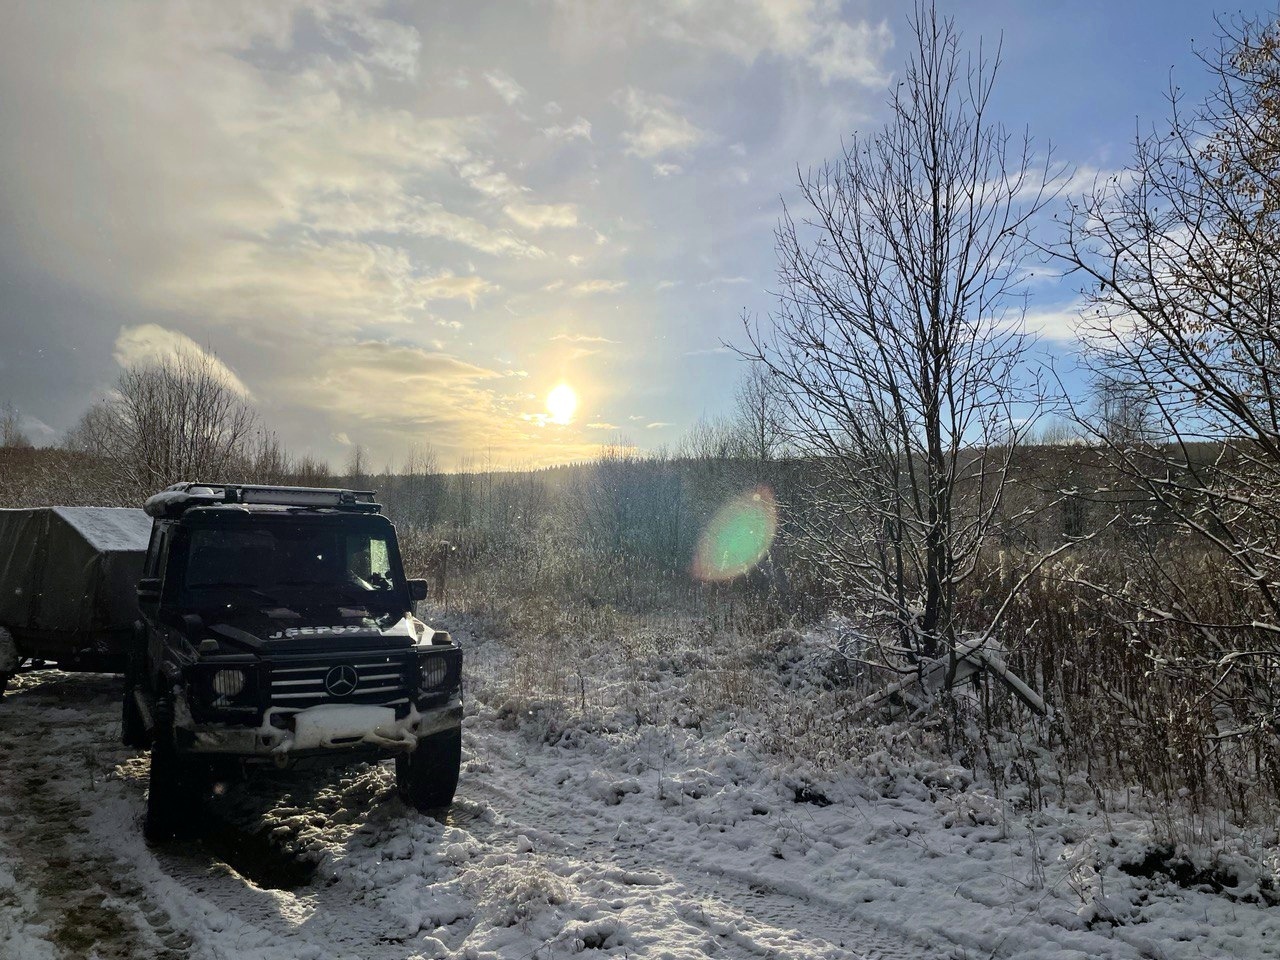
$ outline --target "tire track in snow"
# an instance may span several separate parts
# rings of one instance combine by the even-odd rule
[[[597,866],[604,876],[660,890],[674,901],[674,909],[685,923],[705,930],[709,942],[726,956],[846,960],[941,960],[955,955],[951,945],[922,944],[883,930],[841,909],[841,904],[787,880],[773,880],[749,870],[693,861],[681,836],[629,836],[626,803],[585,802],[572,784],[546,784],[528,767],[524,753],[511,754],[494,734],[477,731],[469,745],[481,761],[464,772],[460,788],[465,800],[478,806],[463,813],[475,835],[490,834],[487,841],[512,843],[522,834],[581,867]],[[663,825],[692,832],[693,825],[677,817],[665,817]],[[503,783],[519,783],[520,789],[508,789]]]

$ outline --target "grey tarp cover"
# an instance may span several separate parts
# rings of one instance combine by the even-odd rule
[[[152,522],[141,509],[94,507],[50,507],[0,510],[0,623],[19,636],[32,633],[77,635],[70,649],[101,645],[97,642],[128,629],[138,617],[135,588],[141,574]],[[31,650],[34,655],[56,657],[57,649]]]

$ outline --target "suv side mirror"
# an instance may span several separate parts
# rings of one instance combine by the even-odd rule
[[[160,599],[162,582],[160,578],[143,578],[138,581],[136,587],[138,604],[158,603]]]
[[[429,589],[427,579],[408,579],[407,582],[409,596],[412,601],[423,601],[428,599]]]

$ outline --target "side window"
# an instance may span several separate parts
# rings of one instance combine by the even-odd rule
[[[387,542],[380,537],[371,537],[367,535],[349,535],[347,539],[348,570],[351,574],[367,583],[375,589],[385,589],[390,587],[390,566]]]
[[[386,541],[379,538],[370,541],[370,564],[372,572],[388,576],[390,571],[388,554]]]
[[[153,524],[143,572],[144,577],[153,578],[163,576],[163,566],[162,559],[167,538],[167,526],[162,524]]]

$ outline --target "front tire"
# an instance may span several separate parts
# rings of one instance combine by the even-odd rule
[[[461,761],[461,727],[422,738],[412,753],[396,757],[396,778],[398,790],[403,801],[419,811],[439,810],[450,806],[456,793]]]
[[[199,817],[203,799],[202,786],[208,780],[200,762],[181,755],[176,749],[171,729],[158,730],[151,751],[151,763],[144,834],[148,842],[161,843],[178,838],[189,838],[198,835]]]
[[[136,699],[136,674],[131,660],[126,669],[121,716],[121,740],[124,745],[133,748],[142,748],[148,745],[146,725]]]

